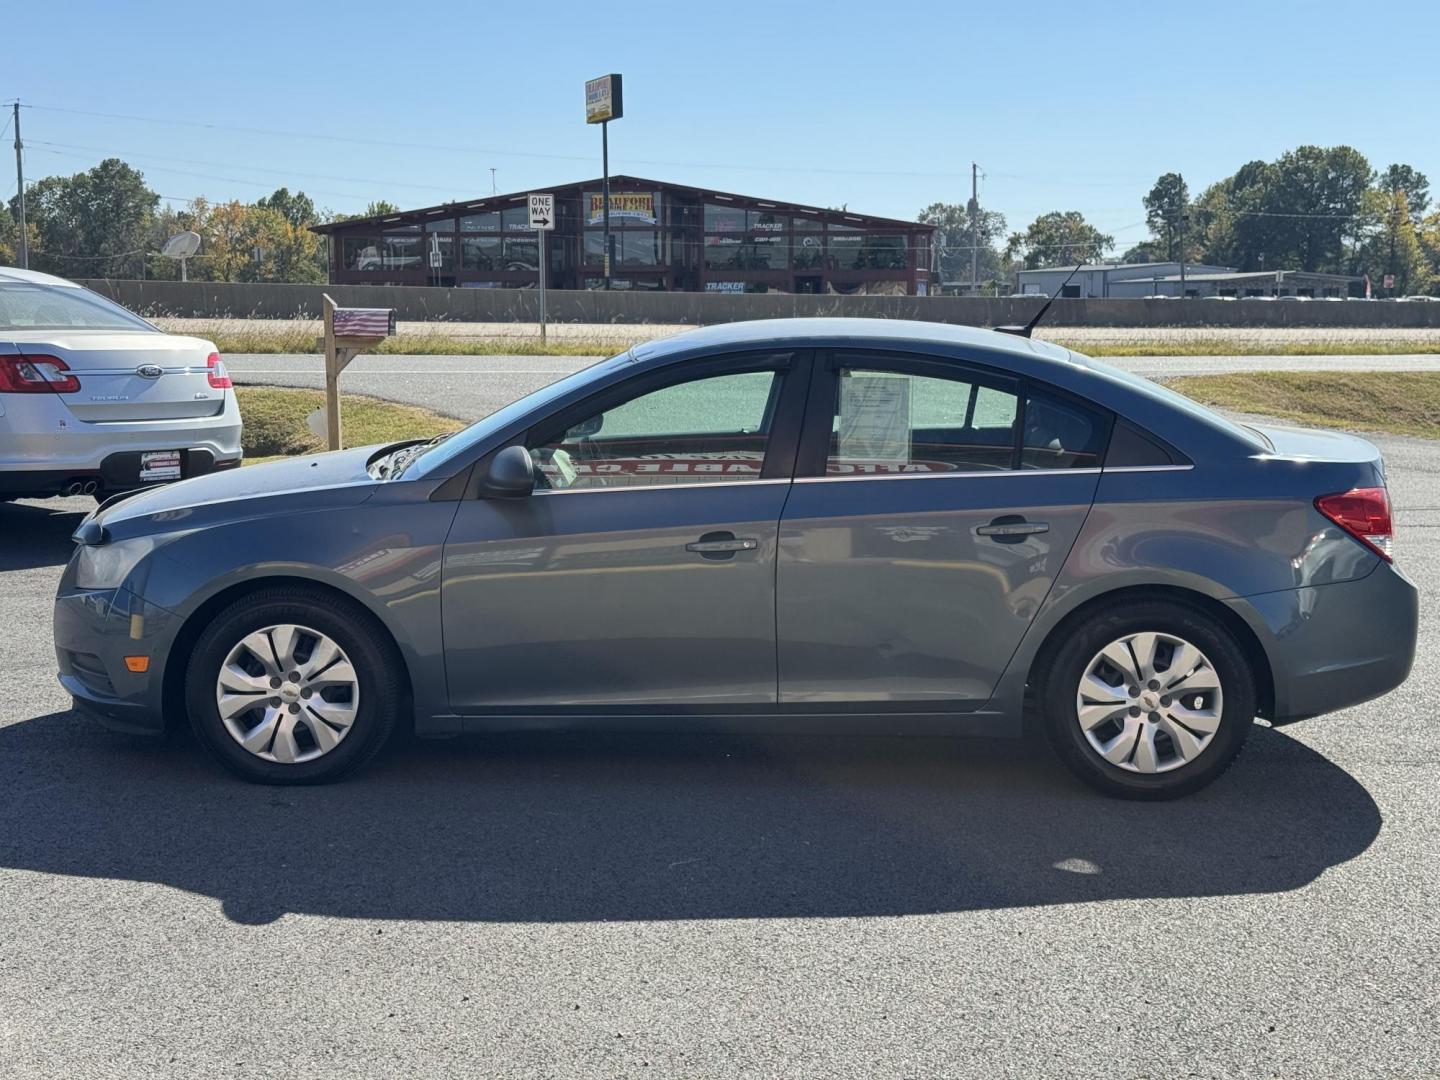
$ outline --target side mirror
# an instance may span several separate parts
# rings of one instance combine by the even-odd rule
[[[534,464],[529,453],[523,446],[513,445],[500,450],[491,460],[480,488],[481,497],[511,498],[526,497],[533,493],[535,481]]]

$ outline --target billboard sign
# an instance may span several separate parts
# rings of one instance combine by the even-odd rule
[[[656,192],[612,192],[610,196],[610,210],[611,218],[643,224],[658,224]],[[586,224],[592,226],[602,223],[604,216],[604,195],[599,192],[589,192],[586,199],[585,216]]]
[[[585,85],[586,107],[586,122],[593,124],[621,118],[623,114],[622,77],[618,74],[610,74],[586,81]]]

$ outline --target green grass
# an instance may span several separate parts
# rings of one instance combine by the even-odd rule
[[[1440,339],[1425,338],[1407,339],[1320,339],[1301,341],[1202,339],[1166,340],[1137,338],[1133,341],[1099,342],[1068,338],[1063,334],[1040,334],[1047,340],[1093,357],[1162,356],[1267,356],[1440,354]]]
[[[242,385],[235,390],[244,422],[243,447],[247,465],[276,458],[324,451],[325,440],[312,434],[307,425],[307,417],[324,404],[324,395],[320,391]],[[391,442],[430,436],[462,427],[461,421],[420,408],[357,395],[341,395],[342,436],[345,447]]]
[[[452,335],[436,332],[404,333],[385,339],[369,352],[373,354],[422,355],[426,354],[461,355],[610,356],[628,349],[636,341],[625,339],[551,339],[542,344],[538,337],[477,337]],[[219,328],[202,335],[212,339],[221,353],[258,354],[319,354],[322,350],[321,340],[311,329],[289,325],[260,323],[257,327],[241,329]]]
[[[1396,372],[1330,373],[1271,372],[1183,377],[1164,380],[1168,386],[1204,404],[1232,410],[1269,416],[1306,425],[1392,433],[1440,440],[1440,372]]]
[[[1067,328],[1041,329],[1039,337],[1095,357],[1244,355],[1355,355],[1440,354],[1440,335],[1391,336],[1379,333],[1369,336],[1318,332],[1295,339],[1256,330],[1253,336],[1229,334],[1150,333],[1144,330],[1108,332],[1067,332]],[[383,355],[425,355],[610,356],[662,331],[639,326],[627,333],[569,337],[553,333],[544,345],[533,331],[522,334],[480,336],[449,329],[445,323],[434,323],[421,330],[406,330],[379,343],[372,352]],[[314,354],[321,351],[316,322],[257,320],[224,320],[177,327],[178,332],[191,333],[214,340],[222,353],[263,354],[286,353]]]

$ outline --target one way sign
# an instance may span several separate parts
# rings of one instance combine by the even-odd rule
[[[532,193],[528,195],[529,215],[529,227],[534,230],[554,230],[553,193]]]

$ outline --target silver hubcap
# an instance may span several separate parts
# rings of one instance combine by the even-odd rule
[[[355,721],[359,702],[359,682],[349,659],[340,647],[325,635],[303,626],[281,624],[254,631],[234,646],[223,663],[216,682],[216,703],[225,728],[238,744],[261,759],[287,764],[306,762],[326,754],[341,742]]]
[[[1140,773],[1164,773],[1188,764],[1205,751],[1219,727],[1223,706],[1221,684],[1213,666],[1198,648],[1178,636],[1145,631],[1118,639],[1101,650],[1086,667],[1076,697],[1076,716],[1081,730],[1093,750],[1114,766]]]

